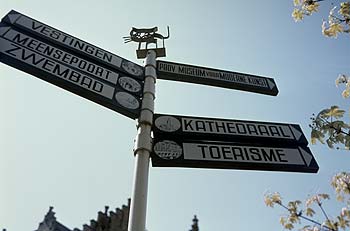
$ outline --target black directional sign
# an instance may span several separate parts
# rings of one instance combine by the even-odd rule
[[[161,79],[179,81],[183,82],[187,82],[220,87],[240,90],[264,94],[276,96],[278,94],[278,90],[275,81],[271,78],[235,72],[233,72],[215,69],[184,64],[164,61],[157,61],[157,78]]]
[[[243,142],[255,143],[286,144],[292,144],[307,145],[308,143],[299,125],[292,124],[265,122],[234,120],[221,119],[213,118],[195,117],[161,114],[154,114],[154,121],[152,130],[156,137],[175,139],[209,140],[218,141]]]
[[[86,59],[64,48],[56,46],[37,37],[23,33],[24,32],[1,22],[0,27],[0,61],[37,77],[65,89],[97,103],[129,117],[133,119],[139,117],[141,103],[140,98],[143,87],[143,82],[135,79],[115,69],[113,70],[91,60]]]
[[[93,45],[63,32],[47,25],[22,14],[13,10],[12,9],[1,21],[9,24],[26,32],[39,37],[45,40],[68,49],[78,54],[82,55],[98,62],[109,67],[128,74],[129,75],[140,80],[144,80],[144,72],[142,67],[121,57],[111,53]]]
[[[299,172],[316,173],[319,168],[309,148],[302,146],[294,146],[288,147],[264,145],[218,142],[202,141],[185,141],[163,140],[155,140],[154,143],[152,157],[152,167],[179,167],[202,168],[229,169],[263,170],[268,171],[276,171]]]

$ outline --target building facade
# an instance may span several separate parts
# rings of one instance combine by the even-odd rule
[[[99,211],[96,220],[90,220],[90,224],[84,224],[82,229],[75,228],[72,230],[60,223],[57,219],[53,210],[53,207],[50,207],[49,210],[45,216],[43,221],[39,224],[39,228],[34,231],[127,231],[128,227],[128,223],[130,203],[130,198],[127,205],[123,205],[121,209],[119,208],[113,211],[109,211],[109,207],[107,205],[104,211]],[[193,220],[192,228],[188,231],[199,231],[198,220],[196,216],[194,216]]]

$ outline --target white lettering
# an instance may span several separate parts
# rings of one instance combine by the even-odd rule
[[[258,147],[246,146],[241,146],[226,144],[209,144],[183,143],[184,153],[184,159],[187,160],[217,161],[226,162],[249,162],[273,164],[284,164],[305,165],[300,152],[297,148]]]
[[[276,138],[294,140],[293,133],[288,125],[280,124],[274,124],[254,122],[249,122],[230,120],[216,120],[204,119],[190,118],[182,117],[182,131],[192,133],[202,133],[217,134],[237,136],[267,137],[272,138]]]

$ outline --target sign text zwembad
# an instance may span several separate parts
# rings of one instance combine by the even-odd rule
[[[138,118],[141,104],[140,99],[142,95],[143,85],[143,68],[139,69],[141,75],[137,77],[128,74],[121,64],[118,70],[111,65],[107,66],[98,59],[93,59],[83,53],[68,49],[60,43],[50,43],[48,37],[42,36],[37,36],[29,30],[24,30],[5,23],[0,23],[0,50],[1,54],[0,61],[12,66],[74,93],[129,117],[133,119]],[[31,20],[32,30],[38,27],[38,22],[16,12],[12,11],[3,20],[18,25],[31,25],[26,21]],[[111,54],[111,61],[115,55]],[[138,72],[128,71],[134,74]],[[97,53],[97,57],[99,57],[99,51]],[[93,48],[96,50],[100,48]],[[125,60],[125,63],[129,62]]]

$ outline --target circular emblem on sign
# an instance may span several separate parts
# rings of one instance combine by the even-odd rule
[[[142,67],[139,66],[129,61],[125,60],[123,60],[121,65],[124,70],[128,73],[136,76],[141,76],[143,74],[143,70]]]
[[[118,103],[124,107],[130,109],[135,109],[139,108],[139,102],[135,97],[130,94],[126,92],[117,92],[115,95],[115,97]]]
[[[182,148],[176,142],[167,140],[165,140],[155,144],[153,149],[154,149],[155,154],[159,156],[161,158],[167,160],[171,160],[179,158],[182,154]]]
[[[159,130],[167,132],[173,132],[178,130],[181,126],[180,121],[174,117],[170,116],[159,116],[155,121],[155,125]]]
[[[119,85],[126,90],[130,92],[138,93],[141,89],[141,85],[135,80],[129,77],[123,76],[125,77],[120,77],[118,80]]]

